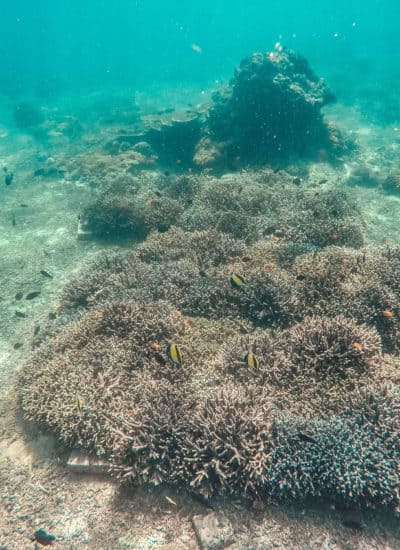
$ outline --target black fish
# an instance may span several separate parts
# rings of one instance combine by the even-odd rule
[[[45,546],[50,545],[52,545],[56,538],[55,536],[50,534],[42,528],[36,531],[32,539],[31,538],[32,542],[37,542]]]
[[[156,196],[158,197],[162,197],[162,193],[160,191],[156,190],[155,193]]]
[[[20,349],[23,345],[24,344],[20,342],[16,342],[18,343],[15,343],[13,347],[15,350]]]
[[[314,444],[318,444],[317,440],[314,438],[303,433],[299,432],[297,435],[297,436],[300,440],[305,442]]]
[[[29,207],[29,205],[24,203],[22,203],[18,206],[25,208]]]
[[[207,275],[206,270],[205,272],[202,268],[200,271],[199,269],[199,275],[203,277],[206,277]]]
[[[15,213],[12,213],[12,226],[16,226],[16,218]]]
[[[297,177],[294,177],[293,179],[293,183],[298,186],[301,185],[302,181],[301,178]]]
[[[52,275],[48,272],[44,270],[40,270],[40,274],[41,274],[46,277],[52,279],[53,277],[53,275]]]
[[[27,316],[27,314],[19,310],[15,310],[15,316],[21,318],[26,318]]]
[[[329,179],[322,179],[320,180],[319,180],[318,184],[323,184],[329,181],[327,180]]]
[[[363,530],[362,515],[359,511],[349,509],[351,510],[347,510],[343,513],[342,520],[342,524],[346,527],[356,530],[360,530],[359,531]]]
[[[5,174],[5,185],[9,186],[10,185],[12,184],[14,175],[12,172]]]
[[[39,291],[33,291],[29,293],[28,293],[25,298],[27,300],[31,300],[35,298],[41,294],[41,292]]]
[[[23,297],[23,292],[17,292],[15,296],[15,300],[21,300]]]

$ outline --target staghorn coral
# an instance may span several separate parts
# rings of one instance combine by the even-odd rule
[[[228,492],[255,496],[261,492],[268,475],[268,455],[271,447],[269,429],[272,417],[272,409],[266,398],[262,398],[254,387],[242,388],[227,387],[213,395],[197,408],[192,417],[190,426],[185,443],[186,483],[206,496]]]
[[[271,218],[268,231],[267,235],[249,247],[244,241],[214,230],[189,232],[175,227],[164,233],[153,232],[135,250],[101,256],[66,287],[54,329],[31,356],[20,375],[19,392],[25,418],[57,433],[65,443],[109,457],[113,472],[121,479],[135,483],[172,483],[187,486],[206,495],[233,493],[274,501],[319,496],[348,505],[386,507],[398,506],[399,423],[398,359],[381,356],[380,321],[392,324],[395,335],[397,324],[399,249],[368,247],[359,251],[335,245],[321,250],[314,244],[290,241],[287,228]],[[178,344],[184,361],[178,366],[169,361],[165,348],[172,341]],[[228,281],[233,272],[243,275],[245,285],[234,289]],[[244,360],[247,352],[254,353],[258,362],[252,367]],[[266,172],[254,183],[274,186]],[[205,177],[205,186],[214,179]]]
[[[341,378],[346,377],[349,371],[362,372],[368,369],[371,363],[379,359],[381,351],[379,334],[374,330],[364,325],[358,325],[342,316],[330,318],[316,317],[303,319],[302,322],[288,329],[283,336],[289,351],[292,363],[297,372],[306,369],[311,376]]]
[[[175,483],[183,480],[185,452],[185,443],[189,422],[189,417],[193,408],[192,400],[182,385],[165,380],[157,380],[149,379],[133,409],[132,414],[122,420],[118,419],[115,423],[118,439],[114,448],[112,460],[112,472],[121,479],[132,483],[145,482],[157,485],[162,482]]]
[[[239,239],[235,239],[228,235],[214,230],[197,231],[189,232],[173,226],[167,233],[161,235],[155,232],[151,233],[147,239],[137,247],[136,252],[139,259],[144,262],[161,262],[159,263],[172,262],[185,258],[191,258],[197,262],[198,266],[206,268],[210,266],[215,266],[221,263],[225,263],[227,256],[235,256],[244,255],[246,248],[244,242]]]
[[[301,317],[302,301],[299,291],[300,284],[287,271],[276,268],[271,270],[263,268],[246,272],[245,285],[240,289],[233,289],[230,293],[235,294],[241,313],[256,325],[267,327],[284,327],[292,324]]]
[[[281,239],[292,244],[301,243],[310,247],[319,248],[334,244],[358,248],[363,244],[363,226],[359,209],[351,195],[337,187],[316,191],[308,186],[307,180],[300,188],[293,184],[293,177],[282,171],[278,173],[266,169],[258,172],[245,171],[225,175],[219,178],[203,175],[188,175],[178,178],[162,177],[157,173],[125,178],[117,177],[102,185],[98,196],[84,208],[82,214],[82,224],[96,235],[133,236],[142,240],[153,228],[165,233],[170,226],[177,226],[189,231],[212,230],[228,234],[247,243],[253,243],[267,235]]]
[[[113,185],[111,188],[102,192],[95,201],[94,201],[83,210],[82,217],[85,229],[89,230],[99,236],[108,236],[112,235],[120,237],[127,235],[142,239],[153,229],[166,232],[180,215],[182,208],[180,202],[165,195],[149,198],[146,190],[134,194],[130,193],[118,194]]]
[[[143,389],[146,380],[141,371],[158,373],[162,369],[169,372],[170,368],[164,350],[173,332],[173,325],[179,325],[169,304],[162,303],[147,305],[132,302],[112,303],[101,310],[91,311],[67,327],[57,338],[44,343],[32,356],[21,373],[19,385],[21,405],[25,418],[52,429],[68,444],[80,446],[100,454],[109,453],[112,448],[113,434],[110,429],[113,417],[123,413],[131,408]],[[77,396],[84,402],[81,412],[76,402]]]

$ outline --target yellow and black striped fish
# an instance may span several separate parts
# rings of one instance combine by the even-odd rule
[[[230,282],[233,288],[240,288],[244,286],[245,282],[242,276],[236,273],[233,273],[230,278]]]
[[[182,363],[182,357],[179,349],[177,345],[176,344],[171,342],[172,343],[169,343],[166,349],[168,356],[173,363],[180,366]]]
[[[248,352],[244,357],[244,360],[249,367],[253,368],[257,368],[259,365],[259,361],[256,356],[252,352]]]

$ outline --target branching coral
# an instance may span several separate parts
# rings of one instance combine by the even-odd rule
[[[227,387],[210,397],[194,413],[185,443],[185,459],[187,471],[187,481],[189,485],[206,496],[219,493],[230,492],[255,496],[262,491],[268,475],[268,456],[271,446],[269,428],[273,414],[270,403],[256,392],[255,388],[240,389]]]
[[[243,315],[248,318],[256,325],[267,327],[284,327],[293,323],[301,317],[301,312],[302,302],[299,290],[300,285],[290,274],[283,270],[277,268],[271,270],[267,268],[250,271],[246,276],[246,282],[242,289],[234,290],[235,296]]]
[[[231,493],[274,500],[322,496],[348,505],[390,507],[398,505],[399,401],[395,358],[381,356],[381,334],[386,351],[395,349],[399,293],[399,253],[397,249],[351,249],[336,245],[327,247],[289,239],[290,230],[268,215],[279,207],[274,203],[265,215],[264,238],[251,245],[214,229],[189,232],[175,226],[164,233],[154,232],[132,251],[101,256],[65,288],[55,325],[22,370],[18,385],[24,417],[56,432],[68,445],[81,447],[110,458],[112,469],[119,478],[135,483],[177,483],[207,495]],[[172,362],[166,348],[171,344],[178,345],[182,362]],[[269,176],[265,175],[252,184],[267,185]],[[241,284],[232,284],[233,273]]]
[[[289,351],[292,363],[296,371],[302,371],[306,369],[311,376],[323,377],[345,378],[349,372],[364,372],[372,362],[378,360],[380,356],[380,338],[376,331],[368,327],[356,324],[352,321],[340,316],[332,318],[306,318],[300,323],[287,330],[282,337]]]
[[[113,472],[124,481],[128,481],[132,483],[145,482],[156,484],[163,482],[169,483],[183,481],[184,473],[185,443],[192,406],[186,390],[178,383],[172,383],[166,380],[156,381],[150,379],[144,387],[139,399],[133,405],[132,414],[124,419],[117,419],[114,429],[118,436],[113,455],[112,466]]]
[[[374,426],[361,423],[356,419],[345,417],[334,417],[328,421],[312,421],[294,417],[279,418],[274,427],[274,448],[270,456],[270,466],[268,483],[269,495],[273,498],[289,498],[302,499],[312,496],[322,496],[336,501],[348,506],[388,507],[392,509],[399,505],[399,448],[394,448],[384,429],[378,429]]]

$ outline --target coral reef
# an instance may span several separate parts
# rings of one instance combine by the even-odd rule
[[[270,502],[319,496],[344,506],[399,509],[399,446],[400,248],[364,246],[363,221],[357,202],[343,187],[324,179],[323,187],[300,166],[290,173],[282,169],[238,170],[245,165],[279,161],[301,155],[339,157],[347,145],[337,130],[323,119],[321,108],[334,99],[323,81],[314,75],[304,58],[280,47],[270,54],[256,54],[242,62],[228,88],[216,94],[206,117],[199,113],[161,113],[158,117],[145,116],[130,130],[109,142],[104,150],[54,166],[68,178],[85,182],[94,195],[82,210],[80,226],[102,237],[131,237],[135,248],[100,255],[65,286],[56,312],[33,340],[33,351],[20,373],[18,387],[23,418],[57,434],[65,444],[105,457],[117,478],[130,483],[175,484],[207,496],[232,494]],[[228,167],[232,172],[218,176],[209,172],[176,174],[194,165]],[[368,177],[362,170],[352,175],[360,181]]]
[[[241,62],[229,86],[213,95],[213,104],[208,113],[207,122],[206,139],[202,139],[197,146],[195,160],[203,166],[221,163],[221,158],[234,160],[263,162],[293,155],[314,154],[322,148],[330,151],[335,140],[331,140],[329,128],[324,122],[321,112],[323,106],[333,101],[334,97],[323,80],[318,78],[310,68],[305,58],[290,50],[280,47],[274,51],[267,53],[255,53]]]
[[[301,187],[293,183],[293,177],[283,171],[279,173],[267,169],[260,171],[244,171],[225,175],[219,178],[205,175],[188,175],[177,177],[162,177],[156,174],[144,173],[139,176],[126,175],[113,178],[110,174],[100,175],[104,179],[97,195],[83,210],[82,217],[87,227],[97,235],[127,233],[142,238],[152,229],[164,231],[173,225],[192,231],[215,229],[247,242],[254,242],[267,235],[295,243],[306,243],[310,246],[322,247],[334,244],[358,248],[363,245],[363,225],[358,206],[352,196],[341,188],[334,187],[317,191],[305,181]]]
[[[334,246],[312,251],[284,240],[262,239],[251,246],[215,230],[186,232],[176,227],[164,233],[153,232],[133,251],[102,255],[64,289],[57,320],[41,332],[41,340],[19,376],[19,394],[25,418],[57,433],[64,442],[106,456],[116,477],[134,483],[177,483],[207,496],[229,493],[272,501],[320,496],[345,506],[396,508],[399,504],[398,485],[400,450],[398,439],[400,397],[397,359],[382,355],[379,318],[398,326],[397,313],[381,296],[398,296],[398,249],[365,249],[361,251]],[[171,343],[179,347],[182,362],[173,363],[166,350]],[[233,271],[242,274],[244,283],[237,288],[228,283]],[[367,281],[381,291],[379,295],[362,294]],[[366,308],[366,296],[370,296],[370,312],[361,324]]]

